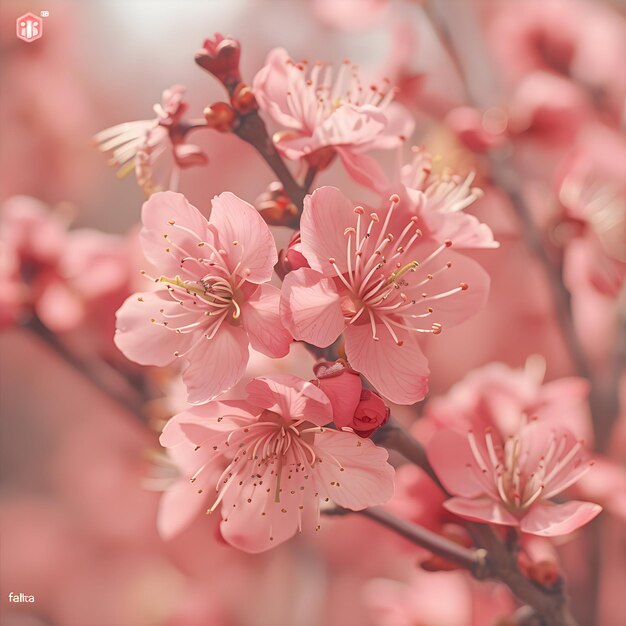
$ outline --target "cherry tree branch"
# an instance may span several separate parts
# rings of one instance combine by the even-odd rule
[[[299,223],[299,218],[302,211],[304,198],[307,193],[307,186],[312,183],[312,179],[306,183],[303,188],[298,184],[277,151],[267,131],[267,127],[257,111],[253,111],[239,117],[239,125],[232,131],[244,141],[254,147],[274,172],[280,181],[286,193],[298,210],[298,214],[294,218],[294,223],[290,226],[297,227]]]
[[[81,374],[97,388],[131,413],[140,421],[146,424],[147,420],[144,409],[145,403],[141,393],[130,385],[124,377],[103,361],[95,362],[89,362],[85,361],[72,352],[57,335],[45,326],[37,316],[33,315],[23,326],[51,349],[66,363]]]

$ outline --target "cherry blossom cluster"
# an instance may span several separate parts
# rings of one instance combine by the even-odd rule
[[[239,42],[219,34],[205,42],[195,61],[223,84],[231,100],[206,106],[203,119],[186,121],[182,86],[165,90],[154,119],[122,124],[98,133],[95,140],[123,175],[134,169],[138,184],[149,196],[142,209],[141,246],[152,269],[143,271],[148,288],[129,297],[117,313],[116,345],[129,359],[145,366],[180,366],[190,406],[167,421],[160,440],[179,475],[162,499],[158,526],[166,538],[179,532],[201,511],[221,511],[221,534],[226,541],[246,551],[259,552],[320,524],[321,510],[331,507],[359,510],[387,502],[394,493],[394,472],[386,451],[369,438],[390,419],[389,403],[412,406],[426,397],[430,370],[421,342],[471,317],[486,305],[490,276],[466,251],[499,247],[489,227],[466,210],[482,195],[472,184],[474,175],[436,168],[430,155],[420,147],[397,172],[386,173],[374,156],[376,150],[399,150],[415,129],[411,113],[395,100],[391,84],[367,85],[355,65],[295,62],[284,49],[272,50],[250,86],[241,81]],[[445,429],[429,445],[430,462],[451,497],[445,508],[462,518],[518,527],[524,532],[548,535],[570,531],[598,514],[598,506],[584,503],[552,504],[550,499],[578,480],[587,467],[582,446],[567,431],[520,420],[519,429],[506,437],[491,429],[464,435]],[[177,190],[180,169],[208,164],[204,153],[185,139],[192,129],[233,133],[256,148],[280,178],[254,206],[226,190],[213,198],[208,219]],[[270,372],[247,383],[244,396],[231,390],[245,380],[250,348],[276,360],[288,355],[294,342],[301,342],[320,358],[312,380]],[[315,184],[317,176],[337,159],[350,177],[379,200],[358,203],[336,187]],[[279,251],[269,224],[290,226],[294,231],[287,248]],[[297,162],[302,182],[298,182],[282,159]],[[166,156],[172,164],[168,176],[155,177]],[[265,123],[278,125],[271,138]]]

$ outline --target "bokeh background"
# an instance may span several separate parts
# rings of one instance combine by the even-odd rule
[[[178,382],[151,373],[141,402],[148,420],[140,420],[86,377],[95,367],[125,393],[123,379],[140,376],[111,346],[113,302],[108,322],[93,314],[104,335],[95,342],[93,326],[65,335],[61,343],[79,358],[72,365],[31,329],[14,325],[0,330],[1,483],[0,488],[0,623],[4,626],[352,626],[380,624],[368,596],[379,592],[367,583],[376,578],[407,580],[417,576],[424,626],[485,624],[477,605],[497,606],[497,590],[471,588],[461,574],[419,574],[410,547],[369,521],[353,518],[328,520],[315,538],[297,538],[265,555],[241,555],[218,540],[215,519],[198,519],[188,531],[168,543],[158,538],[155,521],[160,486],[166,478],[158,468],[158,428],[180,403]],[[417,129],[407,145],[425,144],[441,161],[465,171],[475,168],[486,193],[474,210],[503,243],[499,250],[473,253],[493,275],[489,306],[473,320],[428,342],[432,394],[443,393],[473,368],[496,360],[520,368],[530,354],[544,355],[548,380],[575,373],[554,312],[545,275],[524,240],[511,204],[491,181],[479,155],[469,148],[450,113],[469,103],[462,80],[433,29],[433,15],[419,1],[403,0],[2,0],[0,10],[0,202],[17,195],[32,196],[71,220],[72,228],[90,227],[125,238],[134,285],[141,263],[134,241],[143,195],[132,175],[120,181],[91,141],[95,132],[126,120],[149,119],[164,87],[185,84],[191,112],[199,117],[205,105],[225,98],[220,85],[192,62],[195,51],[217,31],[241,40],[243,80],[251,80],[272,47],[283,46],[297,59],[356,62],[373,81],[386,76],[401,88],[398,97],[416,115]],[[607,161],[626,179],[624,132],[626,80],[626,8],[618,1],[449,0],[437,3],[434,15],[456,15],[451,27],[466,28],[460,40],[472,67],[469,88],[481,108],[532,119],[509,140],[524,180],[524,193],[538,223],[550,233],[560,211],[556,189],[562,168],[577,148]],[[583,625],[623,626],[626,547],[625,519],[614,516],[562,548],[574,605]],[[180,188],[194,204],[206,212],[212,195],[229,189],[252,203],[274,178],[252,149],[233,135],[206,132],[193,137],[209,156],[210,166],[183,171]],[[610,377],[615,340],[616,296],[587,290],[573,301],[580,340],[599,378]],[[28,45],[15,37],[15,19],[25,12],[49,11],[42,38]],[[604,451],[622,465],[626,448],[624,417],[605,434]],[[542,64],[580,88],[580,94],[546,83],[523,82]],[[575,31],[584,60],[560,72],[571,56],[544,34],[551,29],[565,40]],[[317,182],[337,184],[357,198],[365,195],[335,164]],[[283,366],[307,376],[313,360],[297,350]],[[536,33],[524,39],[522,28],[540,3],[554,11],[537,19]],[[8,592],[35,594],[35,605],[8,605]],[[464,607],[464,617],[446,613],[431,620],[430,613],[454,603]],[[564,107],[537,113],[543,96]],[[416,417],[407,412],[398,415],[408,422]],[[382,156],[388,166],[398,155]],[[289,235],[276,229],[279,242]]]

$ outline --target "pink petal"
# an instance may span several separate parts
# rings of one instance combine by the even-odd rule
[[[446,429],[436,432],[428,444],[427,450],[428,458],[441,482],[450,493],[468,498],[473,498],[485,493],[485,482],[480,478],[481,471],[473,455],[467,438],[456,431]]]
[[[144,254],[148,260],[161,272],[172,277],[178,274],[184,275],[184,263],[181,269],[181,260],[186,257],[203,257],[204,254],[198,244],[203,241],[213,241],[206,218],[181,194],[168,191],[153,194],[144,204],[142,210],[142,219],[143,227],[140,233],[140,238]]]
[[[534,506],[521,520],[520,527],[523,532],[546,537],[563,535],[571,532],[586,524],[596,517],[603,510],[600,505],[588,502],[570,501],[563,504],[554,504],[550,502],[543,502]]]
[[[317,521],[317,511],[319,507],[319,498],[315,497],[313,480],[305,480],[301,475],[296,475],[289,482],[291,489],[282,489],[278,503],[275,499],[275,488],[269,492],[254,486],[253,480],[246,480],[242,486],[234,486],[227,491],[222,502],[222,522],[220,527],[223,538],[230,544],[239,549],[251,553],[257,553],[271,548],[291,538],[301,529],[312,529]],[[268,470],[264,482],[272,485]],[[283,479],[285,485],[285,475]]]
[[[248,271],[247,280],[253,283],[259,283],[269,281],[273,272],[273,268],[277,261],[277,254],[274,239],[266,223],[254,207],[230,192],[225,192],[213,198],[210,223],[214,228],[221,247],[227,252],[226,261],[230,270],[242,276]]]
[[[518,526],[519,521],[498,502],[487,497],[483,498],[473,499],[458,497],[454,497],[444,502],[444,507],[449,511],[459,516],[470,520],[501,525],[514,526]]]
[[[303,268],[288,273],[284,279],[280,304],[280,311],[282,320],[295,339],[305,341],[319,347],[326,347],[333,343],[342,331],[345,324],[340,302],[340,297],[332,280],[309,268]]]
[[[189,364],[182,375],[188,391],[188,402],[192,404],[200,404],[208,401],[229,389],[237,383],[243,375],[248,361],[248,336],[242,328],[232,326],[227,323],[223,323],[213,338],[202,342],[190,352],[188,356]]]
[[[279,314],[281,291],[270,285],[261,285],[246,301],[242,307],[242,322],[249,337],[251,346],[255,349],[270,357],[279,358],[288,354],[290,346],[293,340],[291,335],[283,325]]]
[[[346,253],[347,249],[347,240],[344,234],[345,228],[356,225],[356,217],[353,203],[336,188],[327,186],[316,189],[312,194],[305,197],[304,206],[300,227],[303,254],[312,268],[328,276],[336,276],[335,270],[329,262],[329,258],[334,258],[337,266],[343,274],[347,271]]]
[[[315,424],[322,426],[332,421],[332,407],[327,396],[314,384],[291,375],[285,374],[275,374],[270,377],[260,377],[253,380],[246,387],[249,403],[259,407],[273,411],[288,419],[297,420],[302,418]]]
[[[385,130],[375,139],[372,145],[372,149],[393,149],[399,146],[407,139],[411,137],[415,128],[415,123],[414,118],[410,111],[403,105],[397,102],[392,102],[384,109],[384,114],[386,118]]]
[[[157,528],[162,538],[167,540],[172,538],[184,530],[202,510],[206,508],[206,494],[214,492],[215,484],[219,477],[219,472],[205,469],[192,484],[187,477],[180,478],[164,492],[159,503],[157,519]],[[205,494],[199,494],[198,490],[202,490]]]
[[[354,510],[360,510],[370,506],[381,505],[390,499],[394,492],[394,468],[387,462],[388,454],[384,448],[376,446],[371,440],[362,438],[352,433],[327,430],[315,436],[314,447],[318,460],[315,469],[315,482],[320,495],[329,497],[338,505]]]
[[[151,319],[159,319],[161,308],[166,315],[180,313],[181,308],[179,304],[171,299],[167,292],[159,291],[133,294],[123,304],[117,312],[116,332],[114,339],[116,346],[127,358],[142,365],[166,366],[175,360],[175,352],[184,353],[190,346],[194,335],[175,332],[157,323],[152,323]],[[199,317],[189,312],[191,323]]]
[[[229,432],[247,422],[256,421],[258,413],[255,407],[246,401],[236,400],[229,400],[225,401],[214,401],[198,406],[193,407],[174,416],[167,422],[159,439],[161,445],[168,448],[172,448],[187,443],[195,446],[203,444],[212,432],[219,433]]]
[[[389,189],[389,180],[384,172],[376,160],[370,156],[358,153],[348,147],[337,147],[336,150],[339,157],[348,174],[357,182],[366,187],[381,193]]]
[[[345,349],[349,362],[354,369],[363,373],[381,395],[398,404],[413,404],[426,396],[429,371],[427,361],[413,335],[408,331],[399,330],[397,334],[399,340],[405,342],[401,346],[397,345],[384,325],[377,325],[376,330],[379,341],[373,341],[372,330],[369,324],[348,327],[345,333]]]
[[[444,331],[446,327],[458,324],[470,318],[483,308],[487,300],[490,283],[490,278],[486,271],[475,261],[450,249],[446,249],[432,261],[423,265],[421,271],[416,272],[416,280],[425,278],[425,274],[430,273],[435,277],[426,284],[419,286],[415,285],[403,289],[408,297],[420,298],[423,292],[433,297],[459,287],[461,283],[466,283],[468,288],[451,296],[432,300],[424,299],[424,303],[433,308],[432,321],[442,323]],[[439,245],[432,242],[424,242],[412,247],[409,255],[416,259],[425,259]],[[448,268],[444,267],[448,262],[452,265]],[[436,273],[441,268],[445,268],[443,271]]]
[[[362,385],[360,377],[356,374],[350,373],[344,373],[338,376],[333,376],[317,380],[319,387],[329,399],[331,403],[333,411],[333,421],[336,426],[340,428],[353,425],[355,411],[359,403],[362,389]]]
[[[273,120],[284,127],[297,129],[301,128],[300,120],[294,116],[288,104],[287,93],[289,89],[287,73],[287,64],[290,55],[282,48],[275,48],[268,53],[265,66],[255,75],[253,82],[253,90],[259,106],[271,116]]]
[[[433,211],[424,211],[421,216],[427,227],[428,231],[435,240],[442,241],[448,239],[452,240],[455,249],[487,248],[488,249],[497,248],[501,245],[494,240],[493,231],[485,224],[480,222],[475,216],[461,211],[445,213]]]

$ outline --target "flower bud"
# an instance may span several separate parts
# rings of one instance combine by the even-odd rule
[[[216,102],[204,109],[203,114],[207,123],[208,127],[223,133],[231,132],[236,124],[237,118],[237,114],[230,105],[224,102]]]
[[[442,525],[439,533],[454,543],[467,548],[472,547],[473,543],[468,531],[463,527],[457,524],[449,524]],[[423,570],[432,572],[439,571],[451,571],[463,568],[462,566],[441,556],[431,554],[429,557],[420,561],[419,565]]]
[[[268,187],[255,201],[255,205],[261,214],[266,223],[270,225],[290,226],[297,217],[299,211],[285,192],[281,183],[277,181],[273,181]],[[284,277],[279,270],[278,271],[279,276]]]
[[[246,84],[240,82],[236,87],[231,96],[231,103],[237,112],[242,115],[246,115],[254,111],[258,110],[258,105],[252,88]]]
[[[241,80],[239,65],[241,48],[239,42],[231,37],[224,37],[220,34],[216,33],[213,39],[206,39],[201,50],[196,53],[195,58],[196,63],[204,69],[213,75],[224,84],[229,91],[232,91]]]
[[[382,398],[376,393],[364,388],[361,392],[360,401],[357,406],[351,426],[356,433],[362,437],[368,437],[376,430],[387,422],[390,414],[390,410],[385,404]]]
[[[342,358],[333,363],[329,362],[319,362],[313,370],[317,378],[316,383],[328,397],[333,408],[333,421],[339,429],[350,429],[360,436],[366,438],[387,421],[391,412],[380,396],[375,392],[363,388],[360,375],[347,364]]]
[[[527,570],[528,577],[536,583],[549,589],[555,587],[561,579],[559,568],[555,561],[546,559],[530,564]]]
[[[286,249],[280,250],[278,257],[278,263],[275,269],[280,278],[284,279],[285,275],[290,272],[305,267],[309,267],[308,262],[302,253],[300,232],[298,230],[292,237]]]

